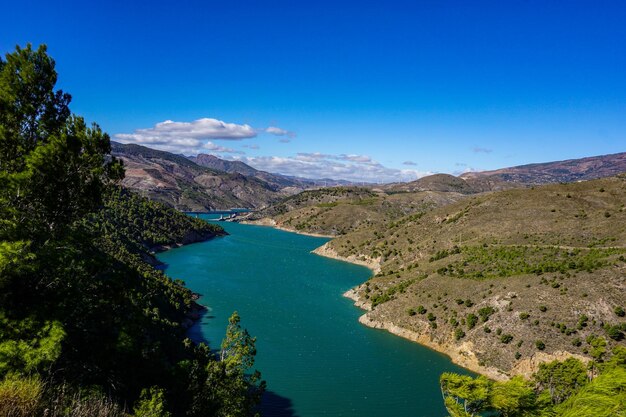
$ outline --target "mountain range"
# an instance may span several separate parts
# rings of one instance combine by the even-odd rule
[[[160,201],[183,211],[202,211],[240,207],[260,209],[303,191],[322,187],[351,186],[349,181],[326,179],[311,179],[289,176],[258,170],[240,161],[231,161],[205,154],[188,157],[133,144],[123,144],[112,142],[112,155],[124,161],[126,168],[126,175],[123,185],[153,200]],[[457,176],[446,174],[430,175],[411,182],[389,184],[381,186],[369,185],[370,189],[391,194],[395,193],[428,191],[457,193],[466,195],[484,192],[527,187],[541,184],[579,181],[616,175],[626,171],[626,153],[614,154],[562,161],[525,165],[489,171],[467,173]]]

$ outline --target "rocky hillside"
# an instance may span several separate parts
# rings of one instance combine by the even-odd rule
[[[290,193],[258,178],[246,176],[239,173],[229,173],[200,166],[186,157],[131,144],[126,145],[112,142],[112,155],[123,160],[126,168],[126,174],[123,185],[153,200],[162,202],[181,210],[199,211],[237,207],[261,208]]]
[[[393,184],[383,187],[384,190],[390,193],[399,192],[439,191],[442,192],[457,192],[463,194],[472,194],[483,190],[474,187],[472,183],[462,178],[447,174],[436,174],[421,178],[412,182]]]
[[[626,153],[615,154],[545,163],[531,164],[489,171],[464,173],[459,177],[447,174],[438,174],[427,176],[411,182],[390,184],[382,187],[388,193],[402,192],[433,191],[455,192],[466,194],[472,194],[491,191],[499,191],[517,188],[529,187],[535,185],[555,183],[565,183],[602,178],[616,175],[626,172]]]
[[[626,175],[598,180],[511,190],[470,196],[448,205],[377,223],[337,237],[320,250],[320,254],[378,264],[380,270],[376,276],[349,294],[359,305],[371,310],[360,320],[365,324],[386,329],[448,353],[457,363],[498,378],[517,373],[530,374],[540,361],[572,355],[601,361],[605,351],[615,344],[624,344],[626,297]]]
[[[189,159],[199,165],[220,171],[232,173],[239,173],[249,177],[254,177],[266,182],[278,189],[287,190],[297,192],[307,189],[320,187],[347,186],[353,184],[348,181],[332,179],[311,179],[284,175],[258,170],[240,161],[232,161],[221,159],[213,155],[204,154],[200,154],[196,156],[190,156]]]
[[[267,183],[277,190],[290,189],[295,193],[316,185],[312,182],[314,181],[289,177],[278,174],[274,174],[256,169],[240,161],[230,161],[221,159],[213,155],[204,154],[200,154],[196,156],[189,157],[190,160],[201,166],[224,172],[233,173],[238,173],[248,177],[256,178]]]
[[[621,153],[545,163],[536,163],[490,171],[466,173],[460,176],[471,183],[481,179],[499,182],[525,184],[536,185],[540,184],[581,181],[602,178],[617,175],[626,172],[626,152]]]

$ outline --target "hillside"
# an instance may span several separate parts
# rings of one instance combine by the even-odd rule
[[[3,140],[0,152],[0,416],[27,417],[218,416],[253,415],[265,386],[253,368],[256,341],[241,327],[238,314],[232,314],[220,353],[204,344],[194,344],[187,337],[187,329],[200,314],[197,296],[180,281],[169,278],[162,270],[155,269],[153,252],[167,247],[205,240],[226,234],[221,227],[190,217],[167,206],[138,196],[119,186],[125,172],[119,160],[111,156],[110,137],[94,124],[89,128],[82,117],[70,113],[70,95],[54,89],[58,74],[44,44],[35,50],[30,44],[0,59],[0,135]],[[169,164],[193,170],[183,161],[168,160]]]
[[[274,174],[256,169],[240,161],[230,161],[219,158],[213,155],[203,154],[189,157],[190,160],[201,166],[215,170],[230,173],[238,173],[248,177],[256,178],[268,184],[274,189],[294,193],[315,186],[314,181],[289,177],[278,174]]]
[[[358,230],[336,238],[317,251],[324,255],[379,263],[381,272],[349,294],[360,305],[371,310],[360,320],[365,324],[386,329],[448,353],[459,363],[495,377],[502,377],[502,372],[527,374],[536,369],[536,362],[572,354],[588,358],[602,356],[600,345],[624,344],[625,321],[621,313],[626,297],[626,176],[618,176],[599,180],[512,190],[471,196],[452,204]]]
[[[290,230],[301,232],[331,236],[343,235],[364,228],[372,230],[382,224],[388,219],[398,218],[415,213],[422,213],[436,207],[460,200],[464,196],[457,193],[430,192],[388,194],[364,188],[352,187],[334,187],[307,191],[288,197],[273,205],[252,214],[247,220],[270,224]]]
[[[531,164],[488,171],[465,173],[457,177],[449,174],[437,174],[426,176],[412,182],[390,184],[378,187],[389,193],[427,191],[457,192],[464,194],[473,194],[492,191],[499,191],[536,185],[555,183],[565,183],[602,178],[616,175],[626,172],[626,153],[606,155],[552,162]]]
[[[122,160],[126,169],[126,175],[123,181],[123,185],[152,200],[162,202],[180,210],[191,211],[200,211],[238,207],[258,208],[263,207],[289,193],[263,180],[238,173],[229,173],[200,166],[185,157],[132,144],[128,145],[112,142],[112,155]]]
[[[478,180],[487,180],[501,182],[534,185],[553,183],[582,181],[613,176],[626,172],[626,152],[621,153],[543,163],[535,163],[490,171],[476,172],[468,172],[460,176],[471,183]]]
[[[295,193],[307,189],[323,186],[348,186],[353,183],[344,180],[328,179],[312,179],[279,174],[258,170],[240,161],[232,161],[221,159],[213,155],[203,154],[198,154],[200,155],[187,157],[192,161],[199,165],[216,170],[231,173],[239,173],[246,176],[259,179],[271,185],[275,188],[284,192]]]
[[[470,183],[462,178],[447,174],[436,174],[434,175],[430,175],[411,182],[395,184],[392,184],[382,188],[388,192],[410,192],[429,191],[452,192],[457,192],[463,194],[472,194],[480,191],[476,189]]]

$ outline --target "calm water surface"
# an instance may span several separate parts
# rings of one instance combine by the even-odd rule
[[[346,290],[368,279],[370,271],[366,268],[313,255],[309,252],[328,240],[299,235],[265,227],[220,222],[231,235],[171,250],[158,256],[167,265],[167,275],[184,280],[189,288],[202,294],[200,302],[209,308],[209,313],[190,331],[193,338],[207,341],[212,348],[218,348],[231,313],[237,310],[242,318],[242,323],[257,340],[256,366],[269,385],[262,409],[265,416],[352,416],[441,417],[446,415],[438,385],[438,376],[445,371],[466,372],[451,363],[447,357],[383,331],[368,328],[358,323],[358,318],[363,312],[342,296]]]

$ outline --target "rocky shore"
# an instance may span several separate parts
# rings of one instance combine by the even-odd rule
[[[328,241],[327,243],[319,247],[311,252],[321,256],[348,262],[366,267],[373,271],[374,275],[381,271],[380,270],[381,267],[378,259],[371,258],[364,255],[357,256],[353,255],[346,257],[339,255],[330,245]]]
[[[507,380],[514,376],[519,375],[529,379],[538,370],[541,364],[557,360],[562,361],[573,356],[585,363],[590,360],[582,356],[563,351],[556,351],[551,353],[537,352],[531,357],[519,361],[510,371],[506,372],[495,367],[490,367],[482,365],[476,355],[474,345],[470,340],[459,343],[449,342],[439,342],[434,339],[430,330],[426,326],[420,331],[415,331],[398,326],[391,321],[378,318],[373,316],[371,303],[359,296],[358,287],[346,291],[343,296],[354,301],[354,305],[367,312],[359,317],[359,322],[364,325],[373,328],[385,330],[391,333],[422,345],[448,356],[456,364],[476,373],[483,375],[491,379],[500,381]]]

